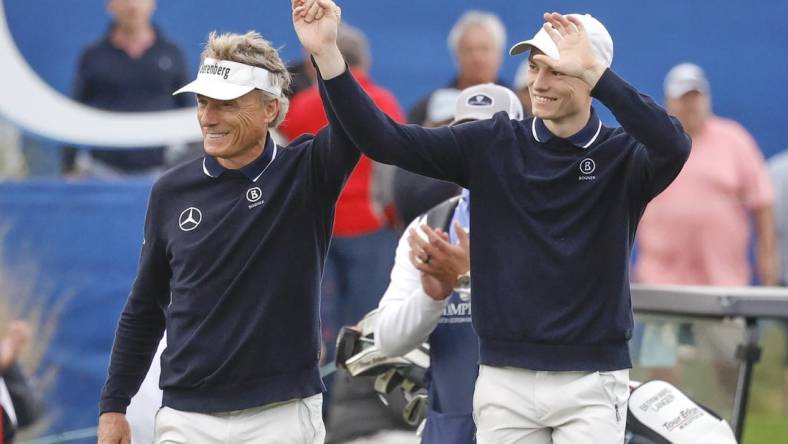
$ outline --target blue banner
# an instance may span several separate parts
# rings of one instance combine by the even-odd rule
[[[3,282],[3,289],[17,289],[21,294],[6,295],[14,302],[29,307],[41,307],[51,312],[59,310],[56,329],[43,359],[42,368],[57,368],[57,380],[46,396],[47,413],[55,417],[49,431],[58,432],[93,426],[97,423],[99,393],[105,377],[116,324],[136,272],[146,206],[151,181],[146,180],[115,182],[79,182],[71,183],[56,181],[0,184],[0,231],[6,233],[0,244],[5,275],[9,282]]]

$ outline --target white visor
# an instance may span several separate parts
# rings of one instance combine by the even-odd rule
[[[197,79],[174,92],[173,95],[187,92],[191,92],[219,100],[231,100],[239,97],[255,89],[265,91],[277,97],[282,97],[282,89],[277,83],[277,77],[272,73],[264,68],[256,67],[236,62],[206,58],[202,63],[199,69]]]

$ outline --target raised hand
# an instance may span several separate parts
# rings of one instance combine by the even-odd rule
[[[596,57],[582,22],[576,16],[565,16],[555,12],[544,14],[545,24],[542,26],[557,46],[560,56],[559,61],[542,54],[536,55],[532,58],[549,66],[552,70],[568,76],[579,78],[585,82],[592,88],[594,87],[606,68]]]
[[[301,43],[307,51],[316,56],[336,45],[337,32],[341,17],[341,9],[331,0],[292,0],[292,16],[294,27]]]

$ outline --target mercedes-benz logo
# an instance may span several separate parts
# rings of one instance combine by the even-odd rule
[[[201,211],[194,207],[189,207],[180,214],[179,221],[179,226],[181,230],[185,231],[189,231],[193,230],[200,224],[202,217]]]

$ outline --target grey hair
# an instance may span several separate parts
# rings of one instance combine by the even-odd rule
[[[371,56],[367,38],[361,30],[345,23],[341,23],[338,30],[337,39],[337,45],[347,64],[353,67],[358,67],[369,68],[371,64]]]
[[[260,91],[264,103],[275,99],[279,101],[279,111],[277,116],[270,125],[271,129],[279,126],[286,116],[289,105],[289,101],[284,93],[289,90],[291,82],[291,76],[277,50],[257,32],[251,31],[244,34],[226,33],[218,35],[215,31],[209,34],[207,42],[201,56],[201,62],[208,57],[218,60],[226,60],[267,69],[271,74],[272,83],[281,87],[283,93],[280,97],[264,91]]]
[[[491,35],[495,44],[498,48],[503,49],[506,42],[506,31],[504,26],[498,16],[492,13],[475,10],[471,10],[464,13],[453,26],[448,35],[448,46],[452,54],[457,54],[457,50],[460,38],[468,29],[479,26],[485,28]]]

